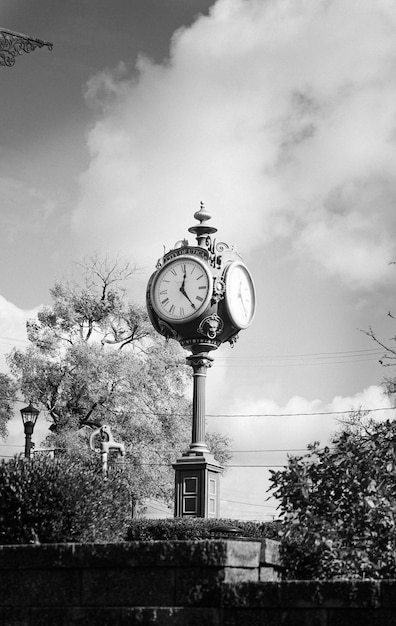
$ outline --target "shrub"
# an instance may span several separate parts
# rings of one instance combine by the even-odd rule
[[[0,544],[6,544],[67,542],[116,541],[125,538],[125,533],[130,516],[130,496],[122,475],[115,475],[105,482],[94,464],[68,458],[37,458],[30,460],[15,458],[8,462],[0,461]]]
[[[316,444],[308,445],[308,453],[303,456],[289,457],[287,468],[272,473],[272,491],[279,500],[282,517],[282,530],[283,558],[288,578],[299,579],[364,579],[396,578],[396,420],[377,423],[371,420],[361,427],[339,432],[333,438],[331,448],[321,448]]]
[[[222,533],[215,533],[210,531],[217,527],[228,526],[241,529],[241,534],[248,537],[257,538],[265,538],[278,539],[278,529],[276,523],[270,522],[256,522],[225,519],[185,518],[174,518],[172,519],[138,519],[132,520],[127,532],[127,540],[131,541],[136,540],[193,540],[212,539]]]

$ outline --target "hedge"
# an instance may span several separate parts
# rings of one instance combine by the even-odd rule
[[[173,518],[169,519],[134,519],[129,526],[126,537],[128,541],[141,540],[193,540],[212,539],[221,536],[243,536],[255,538],[263,538],[278,539],[278,522],[261,522],[243,521],[232,519],[181,518]],[[240,532],[227,532],[227,529],[239,529]]]
[[[115,475],[105,482],[95,464],[74,460],[69,457],[55,459],[45,458],[35,458],[31,460],[16,457],[8,462],[0,461],[0,544],[75,542],[116,541],[124,540],[127,527],[131,517],[130,497],[123,477]]]

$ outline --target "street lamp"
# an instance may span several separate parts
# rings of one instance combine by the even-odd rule
[[[30,458],[31,454],[31,450],[33,446],[31,439],[33,433],[34,427],[37,421],[40,411],[37,409],[30,403],[28,406],[20,410],[21,415],[24,426],[25,438],[25,457]]]

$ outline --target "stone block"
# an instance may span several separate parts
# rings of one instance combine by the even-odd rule
[[[376,608],[379,604],[379,586],[377,582],[373,581],[344,581],[285,581],[280,584],[280,604],[285,607],[324,607],[337,608],[342,607],[349,608],[353,607],[360,608]]]
[[[259,567],[259,581],[261,582],[276,581],[280,581],[281,579],[281,574],[280,570],[274,568],[274,567],[269,566]]]
[[[281,609],[262,609],[257,608],[253,609],[235,609],[237,610],[226,609],[223,613],[223,622],[222,626],[327,626],[326,615],[325,611],[319,610],[302,611],[292,610],[285,611]],[[353,622],[348,626],[354,626]]]
[[[243,568],[233,567],[231,568],[225,568],[224,575],[224,582],[229,583],[247,582],[248,581],[254,582],[258,582],[259,578],[259,572],[258,568]]]
[[[273,609],[280,606],[279,599],[279,583],[275,583],[269,582],[265,583],[255,582],[246,582],[235,584],[223,584],[221,600],[223,608],[269,608]]]
[[[27,607],[0,607],[0,626],[30,626],[30,609]]]
[[[280,542],[274,540],[263,538],[261,541],[260,558],[260,562],[262,566],[266,565],[270,566],[274,566],[280,568],[282,567],[280,552]]]
[[[327,609],[327,626],[396,626],[396,614],[392,615],[392,611],[385,612],[381,609],[344,608],[338,609],[331,609]]]
[[[132,626],[136,625],[143,626],[198,626],[220,626],[219,616],[216,609],[140,607],[82,607],[76,608],[64,607],[57,609],[33,609],[29,626]],[[3,626],[14,626],[14,624],[7,624]]]
[[[51,570],[18,569],[14,570],[3,571],[0,577],[0,606],[9,606],[13,607],[24,606],[42,606],[46,605],[55,606],[71,606],[80,604],[80,577],[78,571],[74,570]]]
[[[392,608],[396,609],[396,580],[382,580],[380,583],[380,590],[381,606],[388,608]]]
[[[82,596],[81,605],[87,606],[173,606],[175,601],[175,572],[170,568],[165,571],[161,568],[138,568],[130,569],[87,569],[82,572]]]
[[[214,607],[219,605],[221,596],[221,585],[225,577],[224,569],[206,568],[200,568],[193,567],[189,568],[178,568],[176,571],[176,587],[175,606],[199,606]]]
[[[134,609],[124,609],[123,617],[127,621],[123,622],[123,626],[139,625],[140,626],[165,626],[221,626],[219,613],[217,609],[203,608],[139,608]]]
[[[227,554],[225,566],[258,568],[260,563],[261,542],[256,541],[230,540],[226,540],[226,546]]]

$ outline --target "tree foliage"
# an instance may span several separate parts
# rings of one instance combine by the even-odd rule
[[[173,479],[170,465],[191,440],[191,371],[186,364],[184,351],[174,342],[166,343],[152,328],[145,309],[128,300],[127,286],[134,273],[130,265],[119,260],[92,258],[82,264],[80,281],[58,281],[51,291],[53,305],[42,309],[34,320],[28,321],[28,336],[30,344],[26,350],[14,349],[9,356],[10,369],[18,381],[23,394],[45,410],[51,423],[47,444],[70,454],[85,456],[94,454],[88,449],[88,440],[93,428],[103,424],[110,424],[115,440],[126,443],[127,453],[125,464],[136,497],[164,497],[170,493]],[[216,451],[222,462],[227,457],[225,441],[217,441]]]
[[[6,437],[7,433],[7,423],[11,418],[13,414],[13,407],[15,403],[16,397],[17,386],[13,380],[6,374],[0,372],[0,437]]]
[[[308,454],[290,457],[286,468],[280,471],[272,471],[272,492],[280,501],[285,565],[289,578],[396,578],[396,421],[377,422],[363,418],[335,435],[330,447],[320,448],[316,442],[308,447]]]

